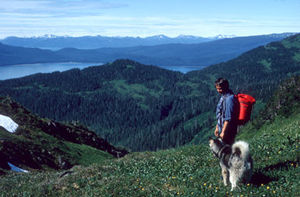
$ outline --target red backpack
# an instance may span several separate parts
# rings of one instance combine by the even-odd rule
[[[239,103],[239,112],[238,123],[239,125],[243,125],[250,120],[251,112],[252,112],[252,108],[256,101],[252,96],[245,94],[238,94],[234,96],[237,98],[237,99]]]

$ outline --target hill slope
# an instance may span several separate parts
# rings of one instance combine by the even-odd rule
[[[213,65],[205,69],[184,74],[161,69],[153,66],[148,66],[129,60],[119,60],[105,66],[88,68],[81,71],[76,69],[61,73],[57,72],[50,74],[39,74],[19,79],[0,81],[0,95],[9,95],[28,108],[41,116],[63,121],[78,121],[94,130],[101,136],[116,145],[121,145],[135,151],[139,150],[153,150],[178,146],[190,142],[198,134],[196,141],[202,141],[209,132],[214,121],[214,112],[218,97],[213,85],[215,79],[221,76],[228,78],[234,91],[251,94],[258,100],[255,109],[259,110],[270,97],[275,89],[281,81],[292,75],[298,75],[300,71],[300,63],[299,59],[300,53],[300,35],[296,35],[279,42],[271,43],[263,47],[259,47],[244,54],[233,60],[221,64]]]
[[[16,47],[7,45],[0,43],[0,66],[5,65],[23,64],[30,63],[36,63],[47,62],[51,63],[52,62],[58,62],[69,61],[60,55],[53,52],[49,50],[45,50],[36,48],[32,48]]]
[[[96,161],[98,162],[115,157],[119,157],[124,156],[127,152],[124,150],[120,150],[112,146],[92,132],[81,126],[63,124],[47,119],[41,119],[10,99],[0,97],[0,114],[11,118],[19,125],[16,131],[13,133],[8,132],[5,128],[0,127],[0,155],[1,159],[0,164],[0,168],[9,169],[7,162],[30,169],[47,169],[51,168],[56,169],[67,169],[78,164],[86,165]]]
[[[225,187],[220,179],[221,174],[218,160],[213,155],[206,144],[187,146],[163,151],[153,152],[131,153],[120,159],[108,161],[103,164],[96,164],[86,167],[75,167],[64,177],[65,172],[42,173],[26,174],[10,174],[0,179],[0,187],[1,191],[6,191],[5,195],[26,195],[42,196],[46,195],[53,196],[161,196],[248,196],[299,196],[300,171],[299,164],[299,131],[300,121],[299,107],[294,112],[283,118],[277,115],[271,124],[263,125],[260,129],[250,133],[246,128],[237,138],[247,141],[250,145],[250,149],[254,162],[254,174],[250,183],[246,185],[241,184],[239,190],[230,193],[230,187]],[[299,87],[299,78],[298,76],[294,89]],[[279,94],[289,94],[284,90],[279,90]],[[289,96],[296,96],[300,92],[296,92]],[[283,101],[283,106],[288,103]],[[277,111],[274,107],[271,111]],[[298,102],[293,99],[293,103]],[[19,187],[14,187],[17,183]],[[278,93],[275,97],[279,97]]]

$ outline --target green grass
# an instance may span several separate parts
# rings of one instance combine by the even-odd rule
[[[112,155],[106,152],[102,151],[100,151],[97,149],[89,146],[77,144],[69,142],[65,142],[67,148],[63,151],[65,151],[73,157],[77,164],[78,163],[80,165],[86,166],[90,165],[94,163],[101,163],[106,160],[108,159],[112,159],[113,157]]]
[[[277,50],[277,48],[273,46],[272,46],[269,44],[263,47],[268,50]]]
[[[10,173],[0,179],[0,189],[2,192],[0,196],[243,196],[299,196],[299,192],[300,170],[299,171],[300,113],[288,119],[277,119],[270,125],[266,125],[257,132],[249,133],[246,126],[238,138],[246,141],[250,143],[250,147],[254,162],[254,175],[250,184],[246,185],[240,185],[240,190],[230,192],[230,187],[224,187],[220,177],[220,169],[218,161],[212,154],[208,148],[207,144],[185,146],[175,149],[163,150],[156,152],[150,152],[132,153],[120,159],[111,159],[95,164],[84,167],[82,166],[77,166],[71,169],[72,173],[62,177],[61,176],[65,171],[57,172],[32,172],[28,174],[24,174]]]
[[[109,82],[114,88],[116,91],[122,95],[129,96],[135,99],[141,108],[145,109],[149,109],[149,106],[145,104],[146,97],[149,96],[155,97],[158,98],[160,93],[157,93],[153,90],[148,88],[142,84],[129,84],[124,80],[113,80]]]
[[[300,62],[300,53],[295,53],[293,57],[293,58],[296,62]]]
[[[132,65],[128,65],[130,64],[126,65],[126,68],[129,69],[135,69],[136,67]]]
[[[285,39],[281,41],[281,42],[285,48],[300,48],[300,40],[299,36],[295,38],[294,39],[296,40]]]
[[[190,81],[186,81],[184,82],[180,82],[176,83],[176,86],[182,88],[186,89],[190,89],[190,93],[187,97],[187,98],[191,98],[200,96],[204,96],[200,94],[204,94],[200,91],[199,90],[198,84]]]
[[[18,134],[12,134],[0,128],[0,139],[7,141],[10,143],[14,144],[19,147],[14,150],[13,154],[18,155],[18,151],[22,151],[24,149],[31,151],[35,151],[35,154],[39,154],[45,150],[47,150],[54,154],[51,156],[59,157],[63,158],[69,162],[73,165],[80,165],[87,166],[93,163],[100,163],[108,159],[112,159],[113,157],[111,154],[83,144],[78,144],[58,139],[50,135],[39,130],[23,130],[22,135]],[[3,148],[3,145],[4,144],[0,143],[0,152]],[[39,155],[34,155],[35,158],[42,157]],[[48,166],[44,166],[45,169],[48,169]],[[36,151],[33,149],[38,149]]]
[[[258,63],[264,66],[267,71],[271,71],[271,62],[265,59],[262,60],[258,62]]]

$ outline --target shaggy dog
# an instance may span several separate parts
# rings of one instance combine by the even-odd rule
[[[252,175],[253,163],[249,150],[249,144],[243,141],[239,141],[235,142],[232,146],[224,144],[220,137],[216,139],[210,139],[209,144],[210,148],[216,157],[220,159],[220,165],[222,170],[222,174],[225,187],[228,185],[228,179],[231,184],[231,192],[237,187],[237,183],[241,182],[246,183],[250,181]]]

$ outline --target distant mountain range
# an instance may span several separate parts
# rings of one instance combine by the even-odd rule
[[[144,38],[140,37],[119,37],[95,36],[88,36],[76,37],[64,36],[46,35],[39,37],[31,37],[27,38],[21,37],[8,37],[4,39],[0,40],[4,44],[15,46],[46,49],[54,50],[58,50],[64,48],[91,49],[104,48],[108,47],[109,48],[130,47],[139,46],[152,46],[166,44],[195,44],[217,40],[227,38],[232,38],[237,36],[231,35],[219,35],[212,37],[203,37],[187,35],[181,35],[177,37],[172,38],[164,35],[158,35]],[[267,37],[271,37],[275,39],[282,39],[289,36],[294,33],[283,33],[281,34],[274,34],[266,35]]]
[[[278,41],[292,34],[290,32],[285,34],[276,34],[255,36],[220,39],[212,41],[208,41],[196,44],[166,44],[151,46],[142,46],[115,48],[82,49],[66,48],[56,51],[46,50],[34,48],[28,48],[4,45],[0,43],[0,66],[5,65],[39,63],[76,61],[77,62],[104,62],[102,63],[112,62],[118,59],[131,59],[145,64],[149,64],[161,66],[193,66],[201,68],[214,64],[226,61],[234,58],[247,51],[274,41]],[[60,37],[53,37],[48,38],[29,38],[24,40],[33,43],[38,40],[45,40],[53,43],[58,42],[62,44],[64,40],[83,39],[101,39],[104,37],[82,37],[78,38]],[[150,37],[149,40],[161,40],[171,39],[164,36],[159,37]],[[140,38],[119,38],[119,40],[126,39],[132,40],[132,45],[137,45],[137,42],[133,41]],[[182,36],[181,38],[189,38],[190,42],[199,38],[195,37],[186,37]],[[81,40],[75,43],[81,44],[90,42]],[[118,38],[111,38],[111,39],[116,41]],[[53,48],[58,46],[53,44]]]
[[[31,37],[27,38],[21,37],[8,37],[0,41],[1,42],[8,45],[17,46],[37,48],[56,50],[64,48],[90,49],[92,49],[107,47],[111,47],[115,48],[122,47],[145,46],[151,46],[165,44],[177,43],[186,44],[199,43],[211,41],[224,38],[232,37],[234,36],[228,36],[220,35],[213,37],[202,37],[186,35],[182,35],[177,37],[172,38],[164,35],[158,35],[144,38],[140,37],[119,37],[95,36],[87,36],[77,37],[63,36],[47,35],[37,37]]]

